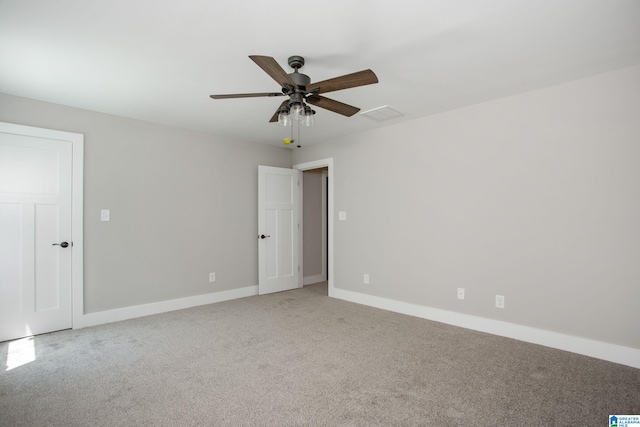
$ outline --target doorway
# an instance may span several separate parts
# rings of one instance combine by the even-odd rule
[[[334,173],[333,158],[329,158],[320,160],[297,164],[292,167],[302,172],[316,170],[323,170],[326,175],[324,180],[326,191],[326,196],[324,200],[326,204],[326,218],[324,222],[327,232],[323,232],[326,237],[326,250],[322,250],[326,255],[326,263],[324,269],[328,286],[328,295],[331,297],[334,293],[334,276],[333,272],[334,260],[334,188],[333,179]],[[299,258],[302,266],[301,273],[299,277],[299,287],[303,286],[304,277],[309,275],[304,273],[304,255],[303,251],[304,245],[304,232],[300,233]],[[302,230],[304,230],[304,221],[302,225]],[[304,192],[304,184],[301,191]]]
[[[318,169],[309,170],[302,172],[303,189],[302,193],[303,239],[303,256],[304,286],[327,281],[328,253],[327,247],[328,234],[327,217],[328,219],[327,186],[328,178],[327,167]]]

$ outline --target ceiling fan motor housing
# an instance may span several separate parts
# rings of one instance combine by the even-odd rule
[[[298,72],[298,69],[305,65],[305,59],[301,56],[292,56],[288,58],[288,63],[295,71],[292,73],[288,74],[300,89],[304,91],[307,85],[309,85],[311,81],[309,77],[306,75]]]
[[[296,69],[296,72],[288,74],[298,87],[305,88],[309,85],[311,81],[309,77],[306,74],[298,73]]]

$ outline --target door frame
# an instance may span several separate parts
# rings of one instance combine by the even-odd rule
[[[302,172],[308,170],[317,169],[326,167],[329,180],[327,188],[327,192],[328,206],[327,210],[328,214],[328,263],[329,267],[328,276],[328,294],[330,297],[334,296],[334,272],[335,268],[334,257],[334,174],[334,158],[327,158],[319,160],[296,164],[291,167]],[[303,264],[303,233],[302,226],[299,235],[299,262],[301,266],[298,275],[298,282],[300,287],[302,287],[304,274],[302,266]],[[299,197],[299,204],[302,200],[302,197]],[[302,185],[298,191],[302,192]],[[302,206],[300,210],[302,218]]]
[[[327,273],[328,269],[327,259],[328,253],[327,245],[328,241],[328,229],[327,225],[328,217],[327,189],[328,185],[328,171],[323,169],[321,178],[322,180],[322,187],[321,195],[322,199],[321,208],[321,218],[322,248],[322,257],[321,261],[322,269],[322,279],[326,281],[328,277]]]
[[[76,329],[83,327],[84,308],[83,283],[83,176],[84,150],[84,135],[80,134],[43,128],[0,122],[0,132],[42,138],[46,140],[59,140],[72,142],[72,183],[71,206],[71,232],[72,250],[71,259],[72,265],[71,278],[72,308],[72,328]]]

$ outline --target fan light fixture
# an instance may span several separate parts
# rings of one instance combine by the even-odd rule
[[[299,102],[295,101],[290,103],[289,105],[283,105],[278,112],[278,123],[282,126],[290,126],[293,124],[293,120],[297,121],[303,126],[314,126],[314,116],[316,112],[303,102]]]
[[[305,105],[304,112],[304,117],[303,122],[302,122],[304,126],[313,126],[314,124],[314,116],[316,112],[310,108],[311,107]]]
[[[290,115],[290,111],[288,107],[284,106],[280,109],[278,116],[278,123],[282,126],[289,126],[292,124]]]

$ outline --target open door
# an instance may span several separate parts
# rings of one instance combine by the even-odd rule
[[[299,220],[300,216],[299,195],[299,171],[293,169],[259,166],[258,173],[258,211],[259,289],[259,295],[299,288]]]
[[[73,249],[72,230],[72,143],[65,133],[2,123],[0,130],[0,342],[72,327],[72,253]]]

